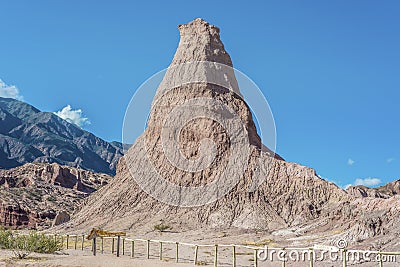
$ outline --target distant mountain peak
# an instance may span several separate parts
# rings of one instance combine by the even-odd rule
[[[119,159],[123,154],[123,150],[122,145],[112,144],[88,132],[50,112],[42,112],[36,108],[24,102],[13,99],[0,97],[0,168],[10,168],[18,166],[28,162],[40,162],[57,163],[73,167],[77,167],[96,172],[111,174],[115,174],[116,165]]]

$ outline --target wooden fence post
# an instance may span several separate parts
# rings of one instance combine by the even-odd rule
[[[69,236],[67,233],[66,238],[66,249],[70,248],[69,247]]]
[[[93,256],[96,256],[97,247],[96,246],[96,237],[94,237],[92,243]]]
[[[197,265],[198,257],[198,245],[195,245],[194,260],[194,265]]]
[[[104,254],[104,239],[105,238],[101,237],[101,253]]]
[[[285,255],[284,253],[284,257],[282,263],[282,267],[285,267],[286,266]],[[282,248],[283,251],[285,251],[285,248]]]
[[[254,249],[254,267],[258,267],[258,261],[257,254],[258,250],[256,249]]]
[[[85,236],[83,233],[82,238],[82,242],[81,249],[84,250],[84,240]]]
[[[176,242],[176,261],[178,264],[179,258],[179,242]]]
[[[113,236],[112,238],[112,254],[114,254],[115,248],[115,240]]]
[[[159,251],[160,249],[159,254],[159,259],[162,260],[163,256],[162,258],[162,254],[163,244],[161,240],[159,243]]]
[[[77,247],[78,237],[79,236],[75,235],[74,244],[74,248],[76,251]]]
[[[133,259],[134,255],[134,248],[135,242],[133,239],[131,242],[131,256]]]
[[[310,267],[313,267],[314,260],[314,256],[313,253],[314,255],[313,248],[309,248],[310,254],[309,252]]]
[[[343,263],[343,267],[347,267],[347,252],[346,254],[347,250],[345,249],[343,249],[342,252]]]
[[[63,248],[64,242],[64,237],[65,236],[61,235],[61,248]]]
[[[234,244],[232,247],[232,266],[235,267],[236,267],[236,247]]]
[[[382,256],[383,256],[380,251],[378,252],[379,258],[379,267],[383,267],[383,261]]]
[[[119,257],[120,255],[120,237],[118,234],[117,241],[117,247],[116,256]]]
[[[214,267],[217,267],[218,263],[217,265],[218,259],[218,246],[216,243],[215,247],[214,258]]]
[[[146,249],[147,259],[151,258],[150,257],[150,240],[145,241],[147,242],[146,245]]]
[[[122,255],[125,255],[125,238],[122,238]]]

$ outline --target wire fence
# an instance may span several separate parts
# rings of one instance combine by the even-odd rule
[[[55,240],[61,242],[62,249],[84,249],[90,248],[93,255],[109,253],[114,254],[118,257],[122,256],[128,256],[132,258],[151,259],[158,259],[162,261],[170,261],[190,263],[197,265],[229,266],[238,267],[238,258],[245,257],[251,266],[258,267],[260,262],[268,259],[272,261],[271,255],[273,251],[277,255],[277,260],[282,267],[286,267],[292,261],[299,261],[308,262],[309,267],[314,267],[318,261],[329,260],[327,252],[330,248],[306,247],[301,248],[291,247],[283,247],[279,248],[275,247],[229,244],[196,244],[163,240],[144,239],[124,237],[97,237],[87,241],[87,235],[63,235],[51,234]],[[356,262],[365,262],[367,254],[370,261],[376,262],[376,266],[394,266],[386,263],[395,263],[400,252],[377,251],[365,250],[352,250],[344,248],[330,251],[335,253],[335,259],[330,258],[331,261],[338,262],[344,267],[350,266],[349,261]],[[317,254],[325,256],[317,259]],[[220,256],[224,255],[223,260],[223,264]]]

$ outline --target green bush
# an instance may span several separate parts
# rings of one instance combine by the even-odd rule
[[[18,236],[13,236],[10,241],[10,248],[13,252],[15,257],[19,259],[23,259],[25,258],[33,252],[34,248],[34,244],[33,240],[28,237],[30,236],[22,235],[16,235]]]
[[[161,223],[160,224],[154,225],[153,228],[158,231],[161,232],[166,232],[164,231],[168,230],[172,229],[172,227],[168,225]]]
[[[12,232],[8,230],[0,229],[0,248],[4,249],[8,249],[12,250],[16,258],[22,259],[25,258],[33,252],[50,254],[56,251],[61,249],[61,242],[57,241],[50,237],[40,233],[32,232],[26,235],[24,234],[17,234]]]
[[[52,196],[48,196],[47,199],[47,201],[49,201],[53,202],[57,200],[56,198]]]
[[[45,235],[40,233],[33,232],[29,234],[28,239],[28,243],[32,243],[33,245],[33,252],[49,254],[53,253],[61,249],[61,242],[59,241],[55,241],[54,238]]]
[[[10,246],[10,242],[12,235],[11,231],[0,228],[0,249],[8,249]]]

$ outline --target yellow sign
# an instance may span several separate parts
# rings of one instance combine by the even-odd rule
[[[111,237],[126,236],[126,233],[124,232],[111,232],[93,228],[87,238],[89,240],[90,240],[97,237]]]

